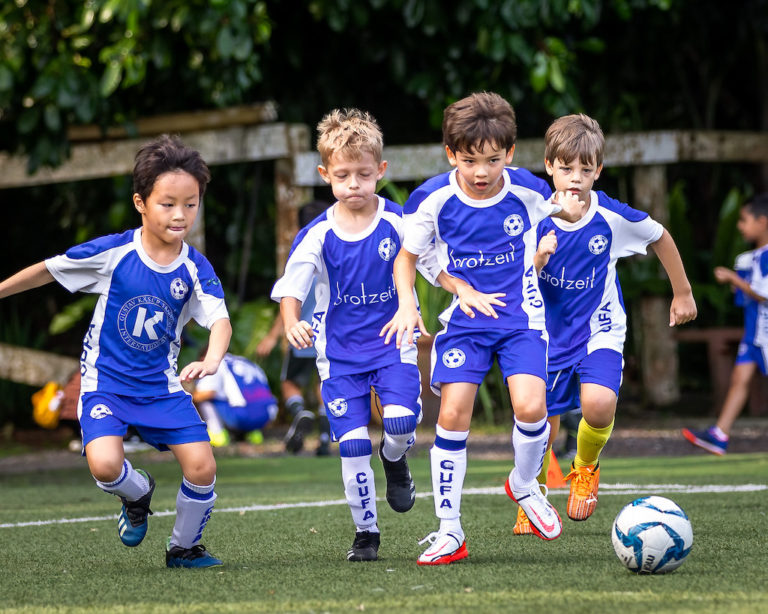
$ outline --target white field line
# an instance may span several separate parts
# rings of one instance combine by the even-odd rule
[[[600,495],[629,495],[634,496],[682,493],[686,494],[752,492],[768,490],[768,485],[762,484],[728,485],[705,485],[695,486],[680,484],[656,484],[638,485],[626,483],[600,484]],[[239,513],[288,509],[327,507],[346,504],[346,499],[335,499],[322,501],[269,504],[257,504],[238,507],[218,508],[214,510],[216,514],[227,513]],[[0,529],[92,522],[115,520],[118,515],[114,515],[42,520],[0,524]],[[468,488],[463,491],[463,495],[505,495],[504,487],[488,487],[484,488]],[[158,517],[175,515],[175,510],[165,510],[152,513]],[[568,489],[551,489],[549,494],[567,494]],[[415,494],[419,498],[432,498],[432,491]],[[377,498],[377,502],[384,501],[384,498]]]

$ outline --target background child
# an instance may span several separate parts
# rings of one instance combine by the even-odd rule
[[[746,275],[742,276],[736,271],[723,267],[716,267],[713,274],[718,282],[730,284],[743,302],[744,314],[744,335],[739,345],[737,356],[731,375],[729,389],[715,424],[704,431],[697,431],[686,428],[682,429],[683,436],[690,442],[713,454],[722,455],[726,453],[731,429],[742,410],[749,396],[751,382],[758,369],[762,375],[768,374],[768,274],[768,192],[756,196],[742,207],[737,227],[744,239],[755,244],[757,248],[747,255],[749,262]]]
[[[259,366],[242,357],[226,353],[216,373],[204,376],[198,382],[193,393],[193,400],[201,416],[205,420],[212,446],[227,446],[230,442],[229,429],[242,433],[247,441],[256,444],[262,443],[263,437],[261,430],[277,416],[278,409],[277,400],[271,392],[266,374]]]
[[[393,260],[401,244],[402,208],[375,194],[377,181],[383,177],[387,164],[382,158],[382,135],[372,115],[355,109],[331,111],[318,125],[318,148],[323,162],[317,169],[324,181],[330,185],[337,202],[296,236],[283,276],[274,286],[271,298],[280,301],[286,336],[293,348],[309,348],[313,343],[317,351],[317,367],[322,380],[322,394],[334,438],[338,440],[345,494],[356,526],[356,536],[346,558],[351,561],[376,561],[380,542],[374,476],[371,467],[372,446],[367,427],[371,419],[371,386],[377,391],[383,406],[383,438],[378,450],[387,478],[387,501],[396,512],[409,511],[415,500],[415,491],[405,454],[415,441],[415,428],[421,416],[420,386],[416,346],[401,349],[384,346],[377,333],[396,311],[395,290],[392,279]],[[316,308],[311,322],[300,319],[301,307],[310,290],[315,279]]]
[[[545,135],[545,166],[557,192],[570,192],[589,205],[583,216],[572,222],[549,218],[540,223],[537,233],[539,244],[535,259],[541,291],[546,309],[546,324],[550,339],[548,357],[547,408],[553,428],[549,447],[556,436],[560,413],[581,407],[582,417],[579,423],[573,469],[565,478],[571,481],[566,514],[573,520],[586,520],[595,510],[600,471],[598,458],[612,431],[623,366],[622,352],[626,333],[626,316],[615,264],[619,258],[645,252],[647,246],[652,245],[669,277],[673,290],[669,326],[679,325],[694,319],[697,312],[690,285],[673,239],[665,229],[646,214],[592,189],[602,170],[604,138],[598,123],[585,115],[568,115],[554,121]],[[525,513],[520,509],[515,533],[525,533]],[[539,480],[546,482],[546,467],[551,456],[547,453]]]
[[[412,297],[416,258],[434,243],[441,269],[440,284],[455,294],[452,304],[439,316],[444,328],[435,338],[432,353],[432,389],[442,396],[434,444],[430,452],[435,510],[441,528],[424,539],[432,543],[418,559],[420,565],[448,564],[468,556],[460,515],[461,496],[466,469],[466,447],[474,401],[479,386],[496,356],[508,385],[516,422],[512,437],[516,464],[505,484],[508,494],[535,517],[535,531],[545,540],[560,536],[561,519],[542,493],[535,478],[540,470],[549,432],[545,403],[546,343],[543,306],[533,265],[536,224],[553,213],[576,220],[581,206],[571,195],[561,195],[562,207],[547,200],[552,192],[546,183],[523,169],[505,168],[513,159],[517,125],[512,107],[498,94],[479,92],[450,105],[444,112],[443,137],[448,161],[456,169],[429,180],[412,193],[405,206],[405,236],[394,270],[399,302],[398,312],[382,331],[387,344],[394,335],[397,347],[411,347],[415,329],[424,327]]]
[[[330,454],[330,428],[320,390],[320,381],[317,373],[316,362],[317,355],[314,346],[300,349],[290,346],[285,354],[281,372],[281,390],[285,408],[291,420],[291,424],[285,437],[286,451],[295,454],[302,450],[306,435],[311,432],[315,419],[313,412],[307,410],[304,392],[316,382],[316,393],[319,441],[316,453],[320,457]],[[261,340],[256,349],[257,355],[263,358],[269,355],[279,340],[283,332],[282,317],[278,314],[268,334]],[[298,215],[300,228],[304,228],[329,207],[329,203],[317,199],[301,207]],[[312,321],[315,308],[314,284],[302,305],[300,319],[306,321]]]
[[[155,482],[147,472],[135,469],[124,456],[123,439],[129,425],[135,427],[144,441],[161,450],[171,449],[182,469],[183,479],[176,499],[176,522],[166,547],[167,567],[209,567],[223,564],[199,543],[216,498],[214,490],[216,466],[205,427],[181,382],[215,373],[230,341],[231,329],[221,285],[207,259],[183,241],[195,221],[210,174],[199,153],[184,146],[179,139],[163,135],[138,150],[133,171],[133,204],[143,219],[141,228],[98,238],[22,270],[0,284],[0,298],[56,281],[72,292],[83,291],[100,295],[83,344],[81,359],[81,388],[78,414],[86,459],[98,487],[121,498],[123,505],[118,521],[118,535],[126,546],[137,546],[146,534]],[[190,318],[211,330],[207,354],[201,360],[188,365],[176,374],[182,328]]]

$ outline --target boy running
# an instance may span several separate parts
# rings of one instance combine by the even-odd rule
[[[476,390],[496,357],[507,382],[516,419],[512,439],[516,463],[505,484],[507,493],[530,513],[537,535],[548,541],[559,536],[562,522],[536,481],[547,445],[549,430],[545,402],[547,337],[542,300],[533,263],[536,246],[536,225],[551,214],[577,220],[582,206],[574,195],[562,194],[552,203],[547,183],[523,169],[506,167],[512,162],[517,134],[514,110],[502,97],[493,93],[476,93],[445,108],[442,133],[448,161],[456,169],[430,179],[413,192],[405,206],[405,236],[393,270],[400,304],[396,316],[381,330],[387,344],[394,336],[396,347],[411,348],[415,329],[423,327],[413,296],[416,259],[434,244],[442,271],[441,284],[456,294],[452,303],[439,317],[444,328],[435,338],[432,353],[432,388],[442,397],[434,444],[430,452],[435,513],[440,520],[440,529],[421,541],[432,543],[418,559],[420,565],[448,564],[469,556],[459,514],[466,467],[466,447]]]
[[[545,135],[545,166],[557,192],[569,192],[589,205],[581,218],[572,222],[553,219],[543,220],[537,231],[539,245],[535,259],[540,287],[546,308],[546,323],[550,338],[547,386],[547,407],[552,427],[549,446],[556,436],[561,413],[581,407],[582,415],[577,432],[577,448],[571,471],[565,478],[571,483],[566,514],[573,520],[586,520],[596,508],[600,469],[598,458],[612,431],[623,367],[623,347],[626,334],[626,315],[616,268],[617,259],[644,252],[651,245],[669,277],[673,292],[669,322],[670,327],[695,320],[697,309],[681,258],[671,235],[648,215],[592,189],[603,168],[604,136],[597,122],[584,114],[564,116],[554,121]],[[527,530],[525,511],[520,508],[515,534],[526,534]],[[548,452],[539,480],[546,481],[546,470],[550,456]]]

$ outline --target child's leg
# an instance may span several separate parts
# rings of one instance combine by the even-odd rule
[[[373,472],[371,466],[372,446],[367,427],[358,427],[344,434],[339,441],[339,448],[341,459],[342,476],[346,497],[352,517],[358,532],[366,531],[379,532],[377,525],[376,492]]]
[[[515,424],[512,438],[515,457],[515,469],[513,473],[511,486],[513,490],[524,490],[534,482],[542,469],[544,457],[550,440],[550,426],[547,420],[545,383],[541,378],[527,374],[515,374],[507,378],[510,396],[515,416]]]
[[[217,495],[214,491],[216,472],[216,464],[211,447],[208,442],[193,442],[182,444],[175,444],[169,446],[181,466],[183,477],[182,483],[177,494],[176,505],[177,514],[170,541],[170,548],[177,547],[187,550],[198,544],[202,538],[203,531],[211,515]]]
[[[596,465],[600,454],[607,442],[613,429],[617,400],[617,395],[613,390],[599,384],[589,383],[582,383],[581,388],[582,418],[579,424],[577,439],[577,451],[574,461],[574,467],[584,467]]]
[[[730,378],[730,383],[728,391],[716,423],[717,427],[726,438],[729,437],[733,424],[740,414],[749,397],[750,385],[757,368],[757,364],[753,362],[735,363]]]

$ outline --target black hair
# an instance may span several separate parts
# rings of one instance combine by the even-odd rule
[[[768,191],[754,196],[751,200],[744,204],[744,208],[756,218],[759,217],[768,217]]]
[[[184,171],[191,175],[197,180],[201,200],[210,179],[210,172],[199,152],[184,145],[179,137],[163,134],[140,148],[135,157],[135,163],[133,173],[133,192],[146,201],[153,189],[155,182],[159,176],[167,172]]]

